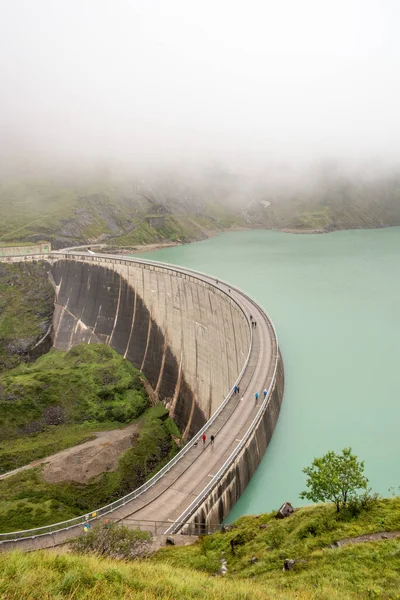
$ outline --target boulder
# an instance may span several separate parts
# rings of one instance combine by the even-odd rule
[[[294,559],[285,559],[283,567],[283,571],[287,571],[292,570],[296,562]]]

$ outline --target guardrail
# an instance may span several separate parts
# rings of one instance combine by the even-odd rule
[[[256,415],[241,441],[206,487],[202,491],[189,506],[179,517],[175,523],[166,530],[165,534],[172,534],[177,533],[184,527],[188,526],[195,528],[195,524],[188,522],[190,518],[202,504],[206,498],[218,484],[228,471],[232,464],[240,454],[261,420],[270,401],[271,395],[275,382],[279,359],[279,348],[275,328],[272,322],[263,309],[259,307],[269,327],[273,330],[276,342],[276,354],[273,374],[267,392],[267,394]],[[255,301],[251,299],[253,303],[259,306]]]
[[[241,380],[248,364],[252,348],[253,332],[248,318],[240,304],[231,296],[227,294],[230,299],[235,302],[243,313],[249,325],[250,333],[250,340],[249,351],[244,365],[234,385],[224,400],[215,412],[199,431],[181,450],[176,456],[147,482],[125,496],[105,506],[69,520],[42,527],[32,529],[0,534],[0,543],[44,536],[78,527],[88,522],[95,521],[129,502],[144,493],[158,481],[200,440],[202,435],[217,418],[232,397],[234,388]],[[192,277],[213,286],[221,291],[220,287],[214,283],[211,276],[184,268],[177,268],[166,263],[105,254],[88,255],[81,253],[69,253],[64,256],[68,259],[77,256],[96,263],[96,258],[109,259],[111,263],[116,260],[132,262],[157,267],[166,268],[171,271],[182,274],[186,273]],[[238,289],[220,280],[219,283],[237,291],[256,304],[249,296]],[[52,256],[56,260],[62,260],[63,254],[57,252],[45,256]],[[29,259],[38,256],[38,260],[43,260],[43,255],[30,255]],[[29,256],[23,255],[26,260]]]
[[[153,535],[171,535],[163,532],[171,523],[171,521],[157,521],[140,519],[132,519],[128,517],[120,520],[107,519],[107,522],[112,523],[116,523],[119,525],[125,525],[138,530],[147,531]],[[185,528],[185,535],[193,535],[197,536],[210,534],[225,528],[229,530],[229,526],[225,526],[221,523],[207,523],[203,522],[194,524],[185,522],[179,522],[180,526]]]

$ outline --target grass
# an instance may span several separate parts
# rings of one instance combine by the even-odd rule
[[[116,470],[104,473],[91,479],[87,484],[68,482],[54,484],[48,483],[42,478],[42,468],[28,469],[0,481],[0,531],[5,532],[36,527],[69,519],[100,507],[126,494],[141,485],[166,463],[178,450],[172,436],[179,432],[173,421],[167,417],[168,412],[161,404],[148,409],[141,419],[139,435],[131,447],[121,456]]]
[[[37,245],[49,243],[45,240],[38,240],[34,242],[36,243],[28,242],[19,242],[17,245],[23,247],[28,247],[33,245]],[[13,242],[0,242],[0,248],[6,248],[15,246],[16,244]]]
[[[95,432],[111,430],[121,426],[120,422],[108,421],[101,423],[97,421],[88,421],[78,424],[51,425],[41,432],[1,442],[0,443],[0,474],[17,468],[65,449],[93,439]]]
[[[25,470],[0,481],[0,532],[34,527],[71,518],[107,503],[135,489],[169,460],[178,449],[173,439],[181,437],[177,426],[168,416],[168,412],[161,404],[150,408],[150,403],[143,384],[143,375],[131,364],[108,346],[80,344],[66,353],[54,349],[31,365],[20,365],[14,369],[3,373],[0,378],[0,472],[6,472],[92,438],[94,431],[114,428],[132,422],[140,417],[140,431],[133,445],[120,458],[117,470],[93,478],[87,485],[68,482],[50,485],[42,478],[41,467]]]
[[[347,513],[338,517],[333,506],[321,505],[300,509],[287,519],[278,521],[274,519],[274,513],[239,519],[231,531],[205,536],[192,546],[166,547],[146,559],[118,560],[101,557],[103,546],[93,555],[72,553],[55,555],[51,552],[42,551],[29,553],[0,553],[0,597],[10,600],[84,599],[89,600],[129,599],[142,600],[356,600],[368,599],[395,600],[400,597],[400,540],[386,540],[330,549],[329,544],[335,540],[368,532],[399,527],[400,498],[380,500],[372,509],[353,516]],[[126,555],[127,550],[119,534],[117,545],[113,545],[113,554],[121,555],[121,547]],[[283,571],[282,565],[286,558],[298,559],[291,571]],[[227,560],[228,574],[224,577],[218,575],[222,556]],[[236,539],[235,556],[231,551],[231,539]],[[255,556],[258,562],[250,561]]]
[[[300,509],[287,519],[277,521],[272,513],[255,517],[243,517],[236,522],[234,528],[226,533],[218,533],[202,538],[200,542],[190,547],[164,548],[152,557],[153,561],[169,565],[174,568],[187,567],[213,575],[219,570],[221,557],[225,555],[230,577],[249,580],[254,579],[263,583],[266,589],[274,590],[275,597],[285,590],[297,594],[309,594],[309,598],[398,598],[400,593],[399,567],[400,563],[400,540],[391,540],[332,549],[330,545],[341,539],[379,531],[400,531],[400,498],[380,500],[369,510],[353,516],[348,512],[336,513],[333,505],[321,505]],[[298,560],[291,572],[282,572],[283,561],[287,558]],[[251,564],[251,557],[257,557],[257,562]],[[234,555],[231,545],[234,540]]]
[[[187,569],[174,569],[166,565],[157,565],[144,561],[127,562],[76,555],[55,556],[49,553],[38,552],[29,554],[11,553],[0,553],[0,597],[10,600],[59,600],[63,599],[108,600],[112,599],[139,600],[263,600],[275,597],[267,594],[264,588],[256,583],[229,581],[218,579]],[[282,595],[279,600],[285,600],[291,596]]]
[[[54,291],[48,279],[47,269],[45,263],[19,263],[17,264],[0,264],[0,372],[4,369],[15,367],[26,358],[29,352],[46,331],[50,325],[53,312],[53,303]]]
[[[224,229],[244,225],[271,228],[318,229],[331,230],[336,229],[365,228],[400,225],[399,181],[396,173],[374,181],[352,180],[340,176],[332,180],[321,181],[305,188],[301,186],[291,194],[270,190],[268,186],[257,191],[256,198],[272,202],[266,210],[256,201],[249,207],[249,199],[244,194],[241,207],[232,208],[229,198],[237,192],[237,183],[234,179],[221,187],[205,180],[182,187],[179,177],[174,176],[167,187],[158,180],[141,181],[139,194],[135,192],[139,182],[125,181],[113,181],[109,178],[97,176],[76,176],[62,177],[56,175],[52,177],[23,177],[13,180],[2,179],[0,191],[0,208],[3,219],[0,225],[0,243],[15,243],[46,238],[54,244],[73,245],[86,242],[107,241],[118,247],[150,244],[168,240],[189,241],[203,239],[205,231]],[[165,213],[167,221],[163,231],[152,227],[145,221],[145,216]]]
[[[155,202],[145,198],[145,194],[138,195],[133,192],[134,187],[126,182],[114,182],[99,178],[85,181],[77,177],[75,179],[27,177],[14,180],[4,180],[0,189],[0,208],[4,218],[0,226],[0,244],[21,242],[46,237],[54,244],[60,239],[70,244],[108,240],[115,246],[131,246],[155,243],[165,240],[184,241],[204,239],[204,231],[229,226],[232,220],[236,220],[230,209],[217,206],[218,202],[206,203],[201,214],[194,214],[192,203],[183,198],[178,182],[175,190],[165,205],[163,201],[156,203],[158,207],[166,210],[166,225],[162,230],[153,228],[146,222],[145,217],[154,214]]]
[[[156,228],[152,227],[145,219],[137,219],[131,231],[124,235],[109,240],[108,244],[120,247],[127,247],[132,246],[166,242],[170,241],[177,242],[186,242],[204,239],[209,231],[219,230],[225,227],[221,224],[219,225],[215,220],[206,216],[204,217],[190,216],[182,214],[172,214],[170,215],[163,215],[164,224]]]
[[[34,363],[29,365],[22,364],[15,368],[0,375],[0,442],[27,434],[40,432],[50,425],[81,423],[88,421],[127,423],[138,417],[147,408],[149,401],[142,382],[142,375],[133,365],[107,346],[94,344],[88,345],[83,343],[73,348],[67,353],[53,349]]]

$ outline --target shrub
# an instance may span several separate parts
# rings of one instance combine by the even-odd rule
[[[149,552],[152,536],[148,531],[134,530],[122,525],[107,523],[104,524],[100,523],[94,526],[93,529],[77,538],[71,542],[73,549],[82,554],[92,553],[118,559],[131,559],[146,556]]]

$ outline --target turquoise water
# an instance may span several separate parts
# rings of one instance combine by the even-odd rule
[[[400,227],[377,230],[342,231],[324,235],[293,235],[270,231],[248,231],[223,234],[205,241],[144,254],[144,257],[190,267],[229,281],[243,289],[263,305],[275,323],[284,360],[286,379],[284,400],[278,424],[267,452],[251,482],[229,516],[230,521],[244,514],[258,513],[274,509],[287,500],[298,506],[302,504],[297,495],[304,487],[303,467],[330,449],[337,451],[350,445],[356,454],[365,461],[365,471],[374,490],[389,496],[388,488],[400,486]]]

